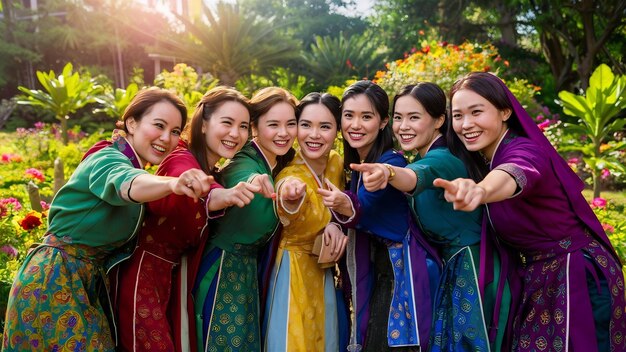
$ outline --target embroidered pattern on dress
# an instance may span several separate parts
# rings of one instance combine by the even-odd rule
[[[517,184],[521,189],[525,188],[528,182],[525,174],[516,164],[512,163],[505,163],[497,166],[494,170],[500,170],[504,171],[508,173],[514,177]]]

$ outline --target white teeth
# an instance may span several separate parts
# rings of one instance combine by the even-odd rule
[[[286,146],[287,145],[287,141],[274,141],[275,144],[282,147],[282,146]]]
[[[223,140],[222,143],[223,144],[228,147],[232,148],[236,146],[237,145],[236,143],[231,141],[227,141]]]
[[[307,142],[306,145],[312,148],[319,148],[323,145],[321,143]]]
[[[354,138],[360,138],[364,136],[366,134],[358,133],[349,133],[350,136]]]
[[[161,152],[165,152],[166,149],[163,147],[158,145],[154,145],[153,143],[152,147],[157,150]]]
[[[400,136],[402,140],[409,140],[413,139],[416,135],[414,134],[401,134]]]
[[[482,132],[473,132],[469,133],[465,133],[464,136],[465,138],[470,139],[478,137],[481,133]]]

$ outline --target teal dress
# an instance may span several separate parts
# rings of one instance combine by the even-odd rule
[[[499,318],[493,319],[500,265],[497,256],[493,262],[496,281],[481,283],[479,272],[481,255],[480,248],[483,215],[481,207],[472,212],[455,211],[452,205],[443,198],[443,189],[432,186],[435,178],[442,178],[448,180],[469,177],[462,161],[451,154],[442,141],[438,139],[422,159],[418,154],[416,161],[406,166],[417,174],[417,185],[410,197],[409,202],[422,231],[429,242],[439,249],[444,265],[440,282],[434,301],[433,318],[429,347],[429,351],[480,351],[499,350],[503,338],[510,299],[508,292],[504,295],[501,310],[495,310]],[[501,328],[492,331],[491,342],[489,328],[495,319]],[[481,284],[485,287],[481,291]]]

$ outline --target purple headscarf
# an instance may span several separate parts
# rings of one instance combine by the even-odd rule
[[[541,151],[550,157],[552,167],[557,177],[561,182],[570,204],[578,217],[593,233],[598,240],[605,245],[608,250],[613,254],[618,262],[620,262],[619,257],[610,242],[601,224],[587,202],[581,193],[584,188],[584,183],[555,149],[517,99],[502,80],[493,74],[487,73],[482,73],[480,77],[498,83],[507,95],[513,109],[514,116],[516,116],[521,126],[523,133],[540,147]]]

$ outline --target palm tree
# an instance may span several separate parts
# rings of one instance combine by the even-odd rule
[[[378,44],[371,39],[375,36],[366,34],[347,37],[342,32],[337,37],[323,36],[316,36],[314,44],[311,45],[311,51],[303,53],[303,57],[307,63],[308,70],[306,74],[319,84],[323,86],[338,85],[343,85],[347,79],[354,78],[360,79],[366,77],[371,78],[377,70],[382,68],[385,57],[385,52],[381,51]]]
[[[22,86],[17,88],[25,94],[25,96],[19,97],[17,103],[42,107],[45,109],[52,110],[55,114],[56,119],[60,121],[64,145],[68,143],[67,125],[70,115],[87,104],[95,101],[95,96],[100,93],[102,88],[94,83],[89,74],[85,74],[81,76],[78,72],[73,72],[73,64],[67,63],[63,69],[63,72],[57,77],[54,71],[47,73],[40,71],[36,72],[38,79],[45,90],[32,90]]]
[[[188,40],[181,42],[180,35],[163,42],[169,49],[162,50],[162,54],[176,57],[186,62],[198,65],[219,79],[221,84],[233,86],[240,77],[252,74],[267,74],[275,67],[281,66],[298,58],[299,48],[294,40],[281,36],[277,31],[278,27],[272,24],[271,20],[264,20],[254,15],[243,13],[237,5],[220,2],[216,5],[215,15],[203,1],[203,12],[207,21],[195,23],[182,16],[177,16],[189,34]]]

